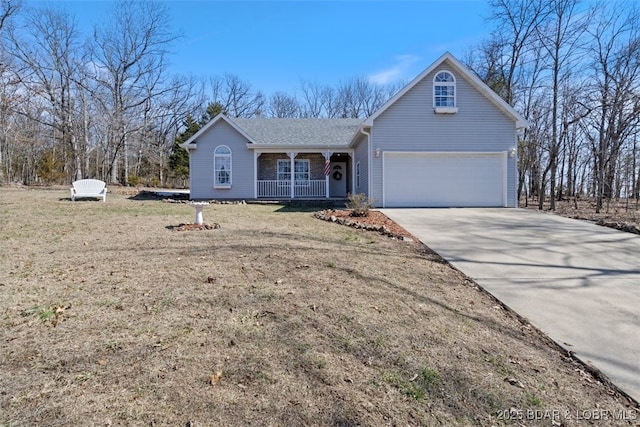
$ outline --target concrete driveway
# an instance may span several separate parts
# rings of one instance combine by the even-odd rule
[[[504,303],[520,314],[566,349],[574,352],[582,360],[597,368],[637,401],[640,401],[640,236],[610,229],[585,222],[522,209],[382,209],[385,214],[405,228]]]

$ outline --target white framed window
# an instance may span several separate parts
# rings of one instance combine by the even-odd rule
[[[310,161],[307,159],[302,159],[298,160],[294,160],[294,175],[295,185],[309,185],[310,173]],[[277,162],[277,180],[279,185],[289,185],[291,180],[291,161],[287,159],[279,159]]]
[[[447,71],[440,71],[435,75],[433,83],[433,100],[434,108],[436,113],[456,113],[458,109],[456,103],[456,83],[454,75]]]
[[[214,152],[214,187],[219,188],[230,188],[232,181],[232,153],[229,147],[225,145],[219,145]]]
[[[282,186],[289,185],[291,178],[291,172],[290,168],[291,162],[287,159],[278,159],[277,162],[277,177],[278,185]]]
[[[355,169],[356,179],[356,188],[359,188],[360,186],[360,162],[357,162],[356,165]]]
[[[300,160],[296,160],[294,165],[295,169],[295,185],[304,185],[308,186],[310,178],[310,161],[307,159]]]

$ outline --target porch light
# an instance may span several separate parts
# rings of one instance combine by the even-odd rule
[[[380,147],[376,148],[375,152],[375,156],[376,158],[380,158],[381,157],[381,153],[382,153],[381,149],[379,148]]]
[[[508,156],[511,158],[515,157],[516,153],[516,148],[512,148],[514,147],[510,148],[508,152]]]

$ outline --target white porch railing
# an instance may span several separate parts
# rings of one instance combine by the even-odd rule
[[[307,185],[295,185],[295,197],[326,197],[326,180],[309,180]]]
[[[291,198],[291,184],[289,181],[267,180],[257,180],[257,197],[262,198]],[[298,184],[294,185],[294,197],[301,198],[317,198],[326,197],[326,180],[309,180],[306,184],[302,185]]]

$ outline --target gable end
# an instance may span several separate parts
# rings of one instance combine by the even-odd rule
[[[436,69],[440,72],[450,70],[456,77],[456,91],[457,89],[458,77],[462,78],[477,90],[514,122],[517,129],[527,128],[529,125],[527,121],[483,82],[478,77],[455,58],[451,53],[447,52],[426,69],[402,89],[385,104],[368,118],[364,123],[366,126],[372,126],[375,119],[377,118],[393,105],[413,88],[431,75]],[[460,106],[456,105],[454,106],[444,106],[434,111],[435,113],[450,114],[456,113]]]

